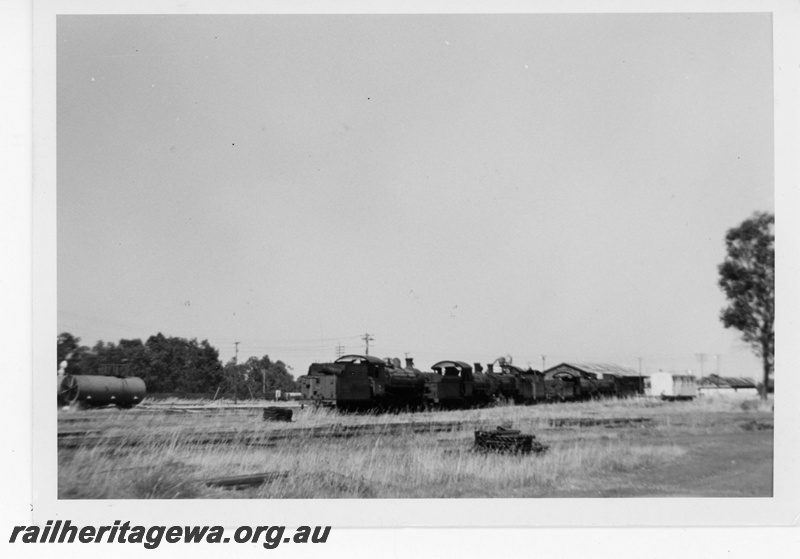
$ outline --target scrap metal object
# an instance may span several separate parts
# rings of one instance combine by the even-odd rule
[[[256,487],[275,480],[288,477],[288,472],[278,471],[228,477],[216,478],[204,480],[204,484],[208,486],[220,487],[228,489],[241,489],[249,487]]]
[[[480,451],[527,454],[532,452],[537,453],[545,451],[548,448],[535,440],[535,435],[523,434],[518,430],[510,429],[502,427],[498,427],[495,431],[486,431],[476,430],[474,449]]]
[[[263,421],[278,421],[291,422],[292,420],[293,412],[290,408],[274,407],[268,407],[263,409]]]

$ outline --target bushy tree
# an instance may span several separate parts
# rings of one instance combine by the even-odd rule
[[[769,377],[774,365],[774,293],[775,271],[774,234],[774,214],[757,212],[738,226],[729,230],[725,238],[727,255],[723,263],[719,265],[719,284],[728,299],[728,305],[722,309],[720,318],[726,328],[732,327],[741,331],[744,341],[750,344],[756,354],[762,359],[763,371],[762,397],[766,399]]]
[[[290,392],[297,391],[297,385],[295,380],[288,370],[288,367],[280,360],[274,362],[270,360],[269,356],[266,355],[260,358],[250,357],[244,364],[245,372],[248,383],[251,383],[251,389],[254,393],[258,393],[265,397],[271,397],[277,389],[286,392]]]
[[[144,352],[147,365],[144,380],[151,392],[207,392],[215,389],[224,378],[217,350],[206,341],[198,343],[196,339],[189,340],[176,337],[167,337],[160,333],[147,339]]]
[[[63,332],[57,336],[57,369],[65,360],[67,363],[66,373],[71,374],[83,374],[82,363],[85,358],[90,352],[89,348],[80,344],[80,338],[75,336],[68,332]]]
[[[140,339],[129,340],[123,339],[117,344],[110,342],[98,341],[92,349],[81,355],[78,365],[82,374],[93,375],[108,374],[103,371],[104,366],[113,366],[126,365],[125,375],[141,377],[146,373],[148,365],[144,350],[144,346]]]
[[[224,393],[229,393],[233,395],[235,404],[240,396],[246,396],[248,392],[248,387],[252,392],[252,387],[247,385],[247,377],[244,366],[239,364],[233,358],[223,367],[223,380],[220,386]]]

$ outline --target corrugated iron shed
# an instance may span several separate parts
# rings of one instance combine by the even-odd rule
[[[700,386],[726,388],[756,388],[756,385],[752,379],[744,377],[723,377],[716,375],[711,375],[700,380]]]
[[[565,362],[551,369],[555,369],[559,367],[566,366],[588,373],[592,373],[598,375],[613,375],[625,377],[631,377],[629,376],[639,377],[639,372],[629,367],[625,367],[614,364],[602,363]]]

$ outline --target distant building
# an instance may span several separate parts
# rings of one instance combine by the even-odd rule
[[[751,397],[758,396],[758,391],[757,386],[753,379],[744,377],[723,377],[716,375],[712,375],[702,378],[699,382],[698,391],[701,396],[744,397]]]
[[[570,370],[574,371],[594,374],[599,378],[603,378],[603,375],[626,376],[639,377],[639,373],[635,370],[631,368],[617,365],[616,364],[600,363],[566,362],[547,370],[548,375],[551,371],[564,370]]]

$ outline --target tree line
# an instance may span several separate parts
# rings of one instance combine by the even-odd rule
[[[106,372],[124,370],[127,375],[139,377],[146,383],[148,393],[218,393],[232,395],[236,397],[273,397],[276,390],[292,392],[297,390],[297,385],[287,366],[281,360],[273,361],[268,356],[252,357],[242,363],[232,360],[225,364],[220,361],[218,350],[204,340],[165,336],[161,333],[151,336],[144,342],[140,339],[121,339],[118,343],[99,341],[92,347],[81,345],[80,339],[67,331],[58,335],[57,346],[57,361],[59,368],[65,366],[66,374],[92,375],[109,374]]]

